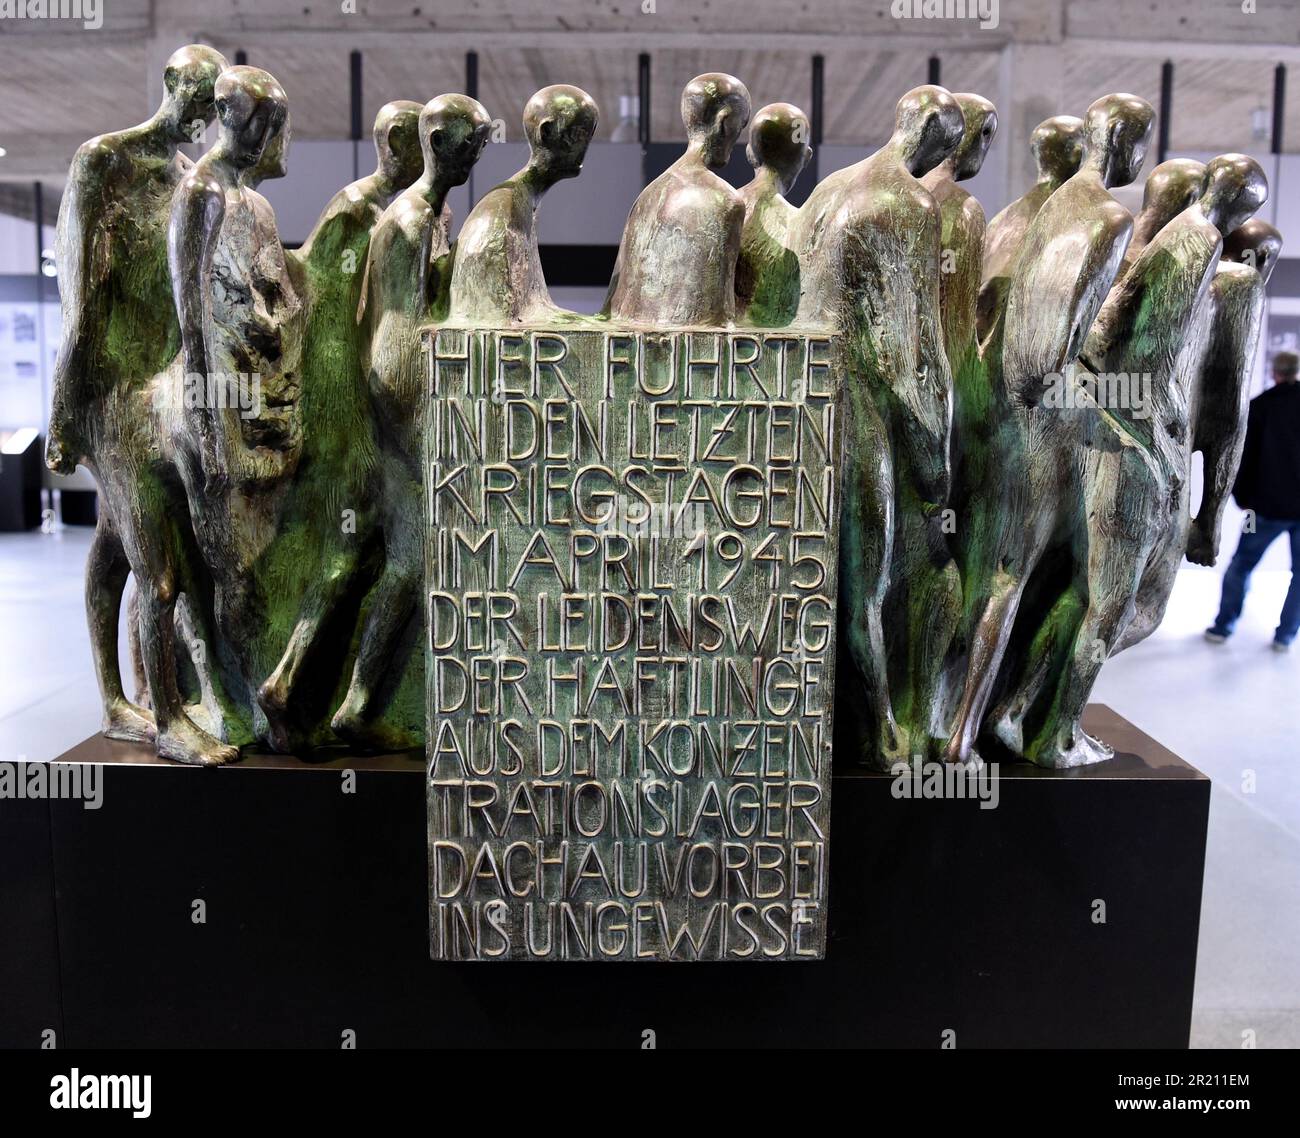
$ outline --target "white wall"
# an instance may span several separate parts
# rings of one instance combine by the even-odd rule
[[[0,275],[34,274],[37,270],[37,255],[35,239],[35,227],[33,221],[0,213]],[[44,247],[53,249],[54,225],[45,225],[44,230]]]

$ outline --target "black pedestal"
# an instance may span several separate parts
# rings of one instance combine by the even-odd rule
[[[20,431],[7,439],[4,453],[0,454],[0,532],[20,532],[38,528],[42,520],[41,499],[43,438],[29,431]]]
[[[86,811],[78,801],[0,800],[0,909],[6,914],[0,937],[0,1043],[35,1047],[48,1027],[62,1046],[296,1045],[338,1047],[345,1031],[356,1031],[358,1045],[536,1045],[637,1046],[653,1030],[659,1046],[940,1046],[947,1031],[961,1047],[1184,1047],[1188,1041],[1209,795],[1209,780],[1104,708],[1093,708],[1089,725],[1123,752],[1111,763],[1066,773],[1003,767],[996,810],[969,800],[898,800],[888,776],[841,772],[834,779],[830,903],[831,938],[825,962],[753,964],[446,964],[428,960],[422,762],[408,757],[334,758],[313,764],[266,755],[220,770],[182,768],[96,736],[62,758],[104,764],[103,807]],[[346,794],[342,768],[355,769],[355,793]],[[195,901],[206,907],[206,923],[194,923]]]

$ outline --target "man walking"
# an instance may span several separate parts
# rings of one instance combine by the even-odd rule
[[[1283,351],[1273,359],[1273,387],[1251,401],[1243,455],[1233,493],[1239,505],[1248,512],[1247,524],[1223,580],[1220,611],[1205,636],[1212,643],[1222,643],[1229,637],[1240,614],[1251,574],[1273,540],[1286,533],[1291,546],[1292,576],[1273,641],[1273,649],[1287,652],[1300,629],[1300,381],[1300,356]]]

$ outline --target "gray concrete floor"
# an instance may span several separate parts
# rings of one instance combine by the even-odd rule
[[[1259,1047],[1300,1047],[1300,683],[1300,645],[1288,656],[1271,652],[1268,643],[1287,583],[1287,560],[1276,545],[1255,576],[1244,617],[1233,640],[1220,648],[1206,644],[1200,635],[1217,607],[1218,571],[1184,567],[1163,625],[1147,642],[1107,663],[1095,695],[1206,773],[1213,782],[1192,1041],[1198,1047],[1240,1047],[1249,1031]],[[96,689],[84,620],[81,580],[91,531],[73,528],[45,534],[0,535],[0,761],[52,758],[100,728]],[[1236,542],[1228,536],[1224,559]],[[1224,529],[1231,536],[1235,518]]]

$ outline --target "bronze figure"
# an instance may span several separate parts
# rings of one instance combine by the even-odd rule
[[[320,661],[321,634],[355,586],[373,524],[373,473],[377,460],[371,437],[357,314],[372,230],[391,201],[420,175],[422,160],[418,126],[421,104],[400,100],[381,107],[372,129],[378,164],[374,172],[345,187],[332,197],[302,248],[287,255],[302,268],[306,311],[300,404],[303,450],[293,487],[277,521],[281,530],[298,534],[300,541],[278,541],[258,573],[273,578],[285,592],[303,591],[303,602],[287,629],[274,620],[270,638],[273,651],[284,645],[278,664],[257,690],[257,702],[266,719],[266,737],[277,750],[292,750],[309,727],[297,713],[310,701],[296,694],[307,675],[315,686],[328,686],[337,668],[323,668],[313,675],[312,663]],[[329,651],[330,663],[341,663],[338,651]]]
[[[1087,735],[1078,724],[1099,671],[1132,619],[1145,573],[1164,578],[1170,558],[1175,568],[1185,547],[1187,492],[1190,457],[1190,353],[1184,349],[1220,256],[1222,230],[1235,228],[1261,205],[1266,192],[1262,171],[1249,157],[1228,155],[1209,163],[1199,199],[1158,232],[1105,302],[1080,356],[1095,380],[1093,437],[1085,439],[1083,490],[1086,543],[1076,558],[1070,597],[1057,605],[1079,619],[1072,636],[1062,638],[1062,662],[1049,673],[1034,668],[1027,690],[1014,697],[1020,708],[1032,706],[1040,688],[1048,705],[1044,721],[1026,747],[1027,756],[1051,766],[1096,761],[1112,754],[1108,745]],[[1143,394],[1149,376],[1150,397]]]
[[[843,644],[865,688],[861,744],[866,760],[883,766],[909,755],[910,740],[896,713],[893,686],[901,688],[906,721],[928,726],[926,709],[912,696],[933,686],[952,619],[955,580],[932,543],[932,513],[948,498],[952,381],[942,341],[938,276],[941,247],[941,216],[938,204],[919,179],[948,157],[964,137],[961,105],[942,87],[922,86],[904,95],[897,105],[895,133],[883,148],[855,165],[826,177],[813,191],[792,228],[792,240],[801,257],[801,320],[836,324],[844,335],[848,371],[845,384],[845,457],[841,559]],[[915,577],[893,583],[899,614],[887,631],[883,617],[892,566],[917,570]]]
[[[220,642],[234,656],[243,684],[252,690],[261,677],[253,642],[264,621],[264,603],[252,574],[255,563],[274,539],[281,504],[301,453],[301,425],[298,414],[302,282],[286,258],[270,204],[255,189],[264,178],[283,176],[289,137],[288,107],[284,91],[269,73],[252,67],[232,67],[222,73],[215,88],[219,127],[216,143],[181,180],[173,198],[168,238],[168,257],[182,338],[181,368],[173,373],[171,436],[176,439],[175,459],[186,489],[196,535],[214,581]]]
[[[1000,389],[997,446],[1003,461],[986,491],[994,499],[987,515],[995,531],[980,538],[987,553],[973,561],[967,585],[967,608],[973,618],[963,687],[946,753],[951,761],[970,761],[1001,671],[1023,597],[1037,571],[1041,580],[1058,559],[1074,566],[1085,521],[1079,468],[1090,418],[1089,408],[1065,408],[1052,394],[1074,390],[1073,368],[1092,323],[1118,273],[1133,226],[1131,215],[1110,195],[1109,188],[1130,183],[1142,167],[1155,115],[1150,105],[1136,96],[1116,94],[1094,101],[1085,116],[1087,147],[1082,168],[1047,199],[1030,225],[1008,287],[1008,299],[984,346],[984,356]],[[992,719],[992,729],[1009,749],[1044,766],[1068,766],[1102,757],[1076,723],[1065,724],[1065,734],[1022,740],[1023,707],[1014,703]],[[1030,653],[1026,661],[1013,661],[1011,687],[1024,686],[1018,673],[1031,671],[1042,654]],[[1046,583],[1044,638],[1055,645],[1051,631],[1054,583]]]
[[[1133,617],[1114,651],[1143,640],[1161,621],[1184,553],[1193,563],[1214,564],[1222,515],[1244,444],[1245,415],[1252,369],[1264,308],[1264,285],[1280,244],[1280,235],[1267,223],[1245,219],[1265,202],[1268,187],[1259,165],[1244,155],[1223,155],[1210,162],[1203,179],[1204,193],[1213,198],[1174,220],[1155,239],[1170,246],[1181,229],[1200,229],[1206,244],[1216,246],[1207,226],[1233,237],[1236,250],[1257,252],[1261,268],[1225,258],[1209,264],[1210,275],[1187,330],[1168,319],[1169,332],[1183,337],[1167,384],[1157,371],[1151,415],[1141,423],[1143,443],[1149,430],[1157,436],[1154,453],[1162,459],[1161,484],[1152,488],[1165,506],[1155,511],[1155,546],[1141,577]],[[1202,451],[1204,470],[1202,499],[1195,521],[1189,516],[1192,453]],[[1130,307],[1146,298],[1128,297]]]
[[[1245,439],[1246,411],[1264,307],[1264,291],[1278,259],[1283,241],[1280,231],[1261,219],[1253,218],[1226,234],[1221,258],[1210,287],[1208,333],[1193,388],[1195,402],[1193,446],[1202,453],[1204,476],[1202,499],[1188,533],[1186,555],[1192,563],[1214,565],[1221,536],[1222,517],[1240,461]]]
[[[729,323],[735,315],[735,273],[745,215],[745,201],[717,172],[727,165],[732,149],[750,118],[750,96],[743,83],[730,75],[709,73],[692,78],[682,93],[681,112],[688,139],[685,153],[639,194],[625,225],[605,308],[613,320],[670,326],[720,326]],[[680,287],[679,281],[691,281],[690,287]]]
[[[450,318],[492,323],[516,323],[545,318],[557,311],[545,283],[538,249],[537,212],[542,196],[560,180],[578,176],[599,116],[595,102],[581,88],[556,84],[536,92],[524,108],[523,125],[531,156],[523,169],[484,195],[469,213],[459,234],[450,284]]]
[[[978,175],[997,130],[998,120],[994,105],[977,94],[960,93],[953,95],[962,109],[965,125],[962,141],[947,159],[922,179],[939,204],[942,226],[939,285],[945,349],[953,385],[952,484],[946,511],[924,521],[929,557],[915,566],[899,568],[899,575],[933,574],[945,604],[927,603],[925,618],[931,625],[933,648],[925,667],[926,683],[919,696],[926,715],[924,749],[913,745],[913,755],[941,747],[949,726],[953,695],[946,689],[947,657],[964,650],[959,634],[963,621],[963,572],[979,538],[990,530],[981,492],[998,457],[991,445],[994,401],[987,370],[979,356],[976,323],[986,225],[982,205],[958,183]]]
[[[798,211],[786,198],[811,157],[810,124],[803,112],[789,103],[776,103],[761,108],[752,119],[746,155],[755,172],[752,181],[739,191],[745,209],[735,276],[737,319],[759,327],[777,327],[789,324],[797,313],[800,289],[799,260],[789,240],[789,230]]]
[[[984,260],[978,305],[977,336],[982,341],[1000,316],[1011,275],[1022,248],[1025,234],[1045,201],[1067,180],[1077,172],[1084,154],[1084,121],[1074,116],[1059,114],[1039,124],[1031,134],[1030,145],[1038,173],[1037,181],[1023,196],[1000,211],[987,225],[984,247]]]
[[[181,344],[168,273],[166,234],[172,193],[192,164],[177,148],[197,138],[214,116],[214,85],[227,62],[213,49],[193,44],[176,52],[166,64],[163,103],[147,123],[93,139],[79,148],[71,167],[58,222],[57,242],[64,335],[57,359],[47,461],[52,469],[67,474],[81,461],[92,471],[100,487],[100,513],[85,576],[87,613],[104,711],[104,731],[113,738],[157,741],[158,753],[184,761],[227,761],[238,755],[194,723],[186,712],[178,684],[173,613],[182,591],[194,618],[203,620],[211,602],[190,525],[184,492],[166,458],[153,407],[156,378],[170,366]],[[117,657],[118,615],[128,569],[136,580],[141,652],[153,714],[130,702],[123,692]]]
[[[1121,276],[1127,272],[1154,236],[1200,196],[1204,179],[1206,165],[1193,159],[1170,159],[1156,167],[1148,177],[1144,187],[1142,208],[1135,218],[1133,235],[1122,263]]]
[[[965,127],[961,143],[941,164],[922,178],[922,184],[931,192],[939,206],[942,219],[942,250],[939,279],[945,350],[955,377],[975,350],[975,316],[982,271],[986,223],[983,207],[958,184],[979,174],[998,127],[998,116],[992,103],[978,94],[956,92],[953,96],[963,111]]]
[[[422,410],[425,400],[419,327],[444,316],[452,253],[448,243],[451,220],[446,198],[450,189],[465,183],[487,140],[491,121],[481,104],[465,95],[447,94],[430,101],[420,112],[418,135],[424,162],[422,175],[386,209],[375,227],[365,268],[364,293],[359,317],[365,334],[363,361],[378,454],[378,511],[383,534],[384,566],[369,601],[369,610],[346,696],[330,723],[337,736],[359,747],[398,750],[420,745],[419,723],[408,728],[385,723],[381,717],[395,682],[402,675],[413,642],[409,632],[412,615],[419,612],[424,535],[421,480]]]

